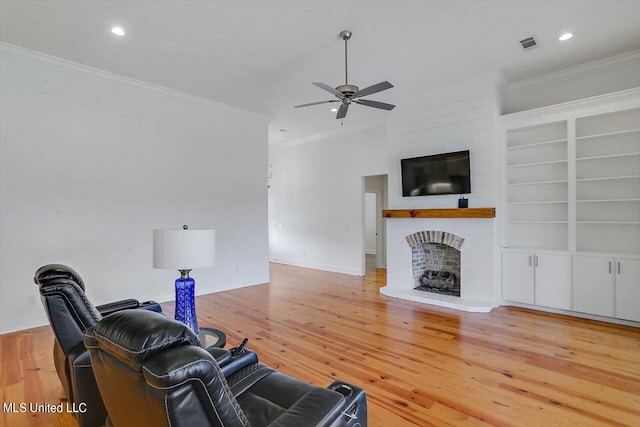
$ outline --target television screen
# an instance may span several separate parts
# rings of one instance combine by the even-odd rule
[[[456,194],[467,194],[471,192],[470,177],[470,167],[469,150],[463,151],[405,159],[401,160],[403,197],[414,196]]]

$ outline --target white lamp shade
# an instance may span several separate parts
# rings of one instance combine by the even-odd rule
[[[215,265],[215,230],[205,230],[178,229],[174,230],[153,230],[153,267],[160,269],[188,270],[191,269],[209,267]]]

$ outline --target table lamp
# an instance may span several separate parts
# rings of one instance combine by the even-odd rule
[[[195,307],[195,280],[189,276],[189,272],[193,269],[213,266],[215,262],[215,230],[191,230],[185,224],[182,229],[153,230],[153,267],[160,269],[178,269],[181,275],[175,282],[175,319],[185,324],[197,334],[199,333]]]

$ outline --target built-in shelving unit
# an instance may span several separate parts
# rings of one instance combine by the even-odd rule
[[[548,121],[534,120],[534,125],[513,126],[505,131],[506,222],[504,229],[503,247],[579,251],[593,251],[631,253],[640,253],[640,108],[630,108],[598,114],[568,114],[567,118]]]
[[[632,109],[585,117],[576,119],[576,250],[581,251],[603,251],[640,252],[640,109]]]
[[[507,179],[507,225],[508,245],[518,247],[535,247],[553,249],[566,249],[568,228],[568,142],[566,121],[546,124],[507,131],[506,142]]]
[[[505,301],[584,313],[640,322],[640,88],[623,92],[505,116],[502,121],[504,165],[501,202],[504,210],[502,225],[502,294]]]

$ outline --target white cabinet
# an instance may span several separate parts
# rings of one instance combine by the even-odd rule
[[[590,256],[573,256],[573,310],[585,313],[614,317],[614,269],[612,260],[607,258],[594,257]]]
[[[615,313],[617,318],[629,320],[640,321],[640,261],[636,260],[625,260],[621,259],[616,261],[616,276],[615,280],[616,302],[616,308]]]
[[[536,254],[534,258],[535,272],[535,304],[543,306],[561,309],[571,309],[572,301],[571,296],[571,256],[567,255],[553,254]]]
[[[571,309],[571,259],[570,255],[511,251],[503,251],[503,299],[510,301],[562,309]]]
[[[525,252],[508,252],[504,251],[502,259],[503,271],[503,299],[509,301],[524,303],[529,304],[534,304],[535,293],[534,286],[534,277],[533,254]]]
[[[619,259],[590,256],[574,256],[573,262],[574,274],[573,297],[573,310],[581,312],[613,317],[628,320],[640,321],[640,261],[636,260]]]

